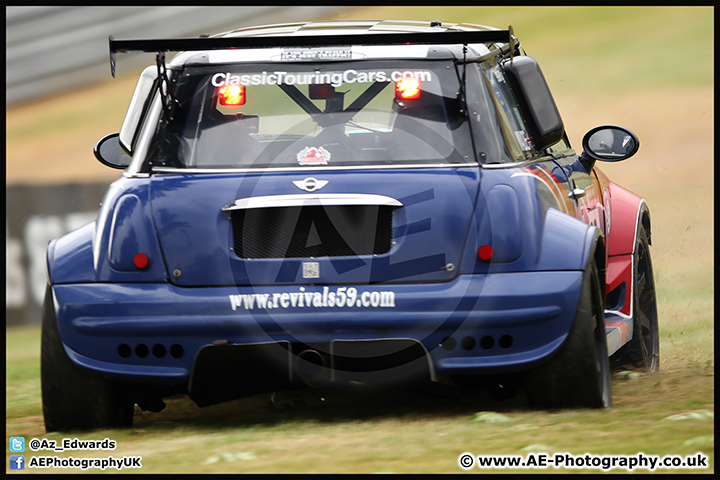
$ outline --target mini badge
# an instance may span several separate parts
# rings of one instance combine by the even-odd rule
[[[329,183],[327,180],[319,180],[312,177],[309,177],[301,181],[293,181],[293,184],[297,187],[303,190],[310,192],[321,189],[322,188]]]
[[[322,147],[306,147],[297,154],[297,158],[300,165],[327,165],[332,154]]]

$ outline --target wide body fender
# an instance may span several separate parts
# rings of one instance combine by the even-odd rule
[[[610,223],[607,234],[608,256],[616,256],[634,254],[640,225],[644,223],[646,230],[650,236],[650,215],[649,208],[643,198],[612,182],[608,182],[607,193],[605,197],[606,209],[609,210]]]
[[[101,282],[161,282],[167,279],[166,271],[155,232],[148,200],[148,182],[142,180],[120,179],[111,185],[103,201],[97,220],[66,235],[51,242],[48,247],[47,258],[48,276],[50,285]],[[148,265],[141,268],[135,265],[134,256],[140,253],[145,254],[149,260]]]
[[[605,266],[604,238],[601,230],[570,215],[555,185],[549,187],[543,183],[544,177],[527,172],[535,169],[527,167],[521,170],[485,170],[476,209],[475,222],[470,231],[462,267],[463,272],[476,274],[530,271],[584,271],[588,262],[597,253],[598,269],[603,273]],[[492,259],[484,262],[478,259],[478,248],[484,245],[490,245],[494,252]]]
[[[601,272],[604,268],[602,260],[604,253],[604,242],[601,231],[597,227],[588,225],[577,219],[552,208],[547,210],[542,237],[540,241],[541,247],[537,266],[537,270],[557,270],[559,265],[568,270],[584,270],[590,260],[598,261],[598,268]]]
[[[48,280],[51,285],[69,283],[86,283],[95,281],[96,276],[93,266],[93,238],[97,222],[92,222],[73,231],[58,239],[54,239],[49,243],[47,253],[47,262]]]
[[[608,227],[607,241],[608,261],[606,275],[607,308],[632,318],[633,278],[633,261],[641,225],[644,225],[650,241],[650,212],[645,200],[620,186],[609,181],[605,198],[606,208],[609,212],[610,223]]]

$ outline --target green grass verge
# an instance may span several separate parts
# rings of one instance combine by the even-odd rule
[[[714,81],[714,36],[713,7],[604,6],[584,7],[579,6],[463,7],[411,7],[377,7],[369,9],[362,8],[350,13],[349,18],[366,18],[370,15],[377,19],[436,20],[478,24],[504,28],[510,25],[529,55],[535,57],[540,63],[552,90],[558,95],[561,88],[567,93],[610,92],[621,90],[672,87],[710,86]]]
[[[338,472],[377,473],[460,472],[456,459],[463,451],[478,455],[526,455],[539,452],[606,455],[691,455],[701,452],[709,457],[709,470],[662,470],[658,472],[708,473],[714,471],[714,401],[713,324],[712,303],[702,291],[696,296],[688,289],[669,295],[673,285],[661,280],[658,289],[660,310],[676,318],[661,330],[662,371],[656,375],[617,374],[613,381],[615,407],[608,410],[575,410],[543,412],[528,410],[521,395],[504,402],[494,402],[484,393],[470,394],[458,400],[432,398],[402,394],[337,393],[316,391],[278,395],[273,406],[265,394],[199,410],[187,397],[168,399],[168,407],[161,413],[137,412],[133,428],[76,434],[43,433],[39,381],[39,327],[7,331],[6,425],[8,436],[95,439],[113,438],[119,446],[112,452],[66,452],[53,455],[67,458],[142,455],[142,473],[333,473]],[[686,314],[688,298],[694,309],[692,316]],[[711,275],[711,267],[706,265],[700,276]],[[501,416],[477,415],[491,410]],[[503,473],[534,471],[506,469]],[[581,472],[589,471],[568,469],[560,471]]]

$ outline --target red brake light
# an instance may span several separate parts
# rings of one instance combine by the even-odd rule
[[[224,85],[218,89],[218,97],[220,105],[227,106],[233,106],[244,105],[245,101],[245,89],[244,85]]]
[[[493,248],[489,245],[482,245],[478,250],[477,254],[478,254],[479,259],[485,261],[489,261],[492,257],[494,253]]]
[[[134,256],[133,261],[134,265],[139,269],[143,269],[147,267],[149,264],[149,258],[146,254],[142,253],[139,253]]]
[[[332,85],[328,84],[311,84],[308,86],[309,90],[309,99],[323,99],[327,100],[333,98],[335,94],[335,89]]]
[[[395,83],[395,91],[397,99],[406,100],[416,99],[420,97],[421,90],[420,89],[420,79],[410,77],[406,77],[396,82]]]

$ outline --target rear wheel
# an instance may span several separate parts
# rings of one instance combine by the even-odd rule
[[[46,431],[66,431],[113,427],[123,427],[132,425],[134,403],[128,398],[127,391],[122,384],[90,373],[74,364],[67,355],[61,341],[54,312],[52,287],[47,286],[43,310],[41,348],[41,378],[43,409]]]
[[[645,227],[641,224],[638,236],[635,255],[633,262],[633,338],[613,356],[613,363],[621,367],[632,367],[654,373],[659,370],[659,338],[657,305],[652,263],[649,248],[649,239]]]
[[[530,406],[534,408],[607,408],[612,406],[609,362],[604,321],[604,311],[599,276],[596,264],[591,260],[584,273],[579,302],[571,330],[562,346],[548,361],[533,371],[528,372],[526,379],[526,393]]]

